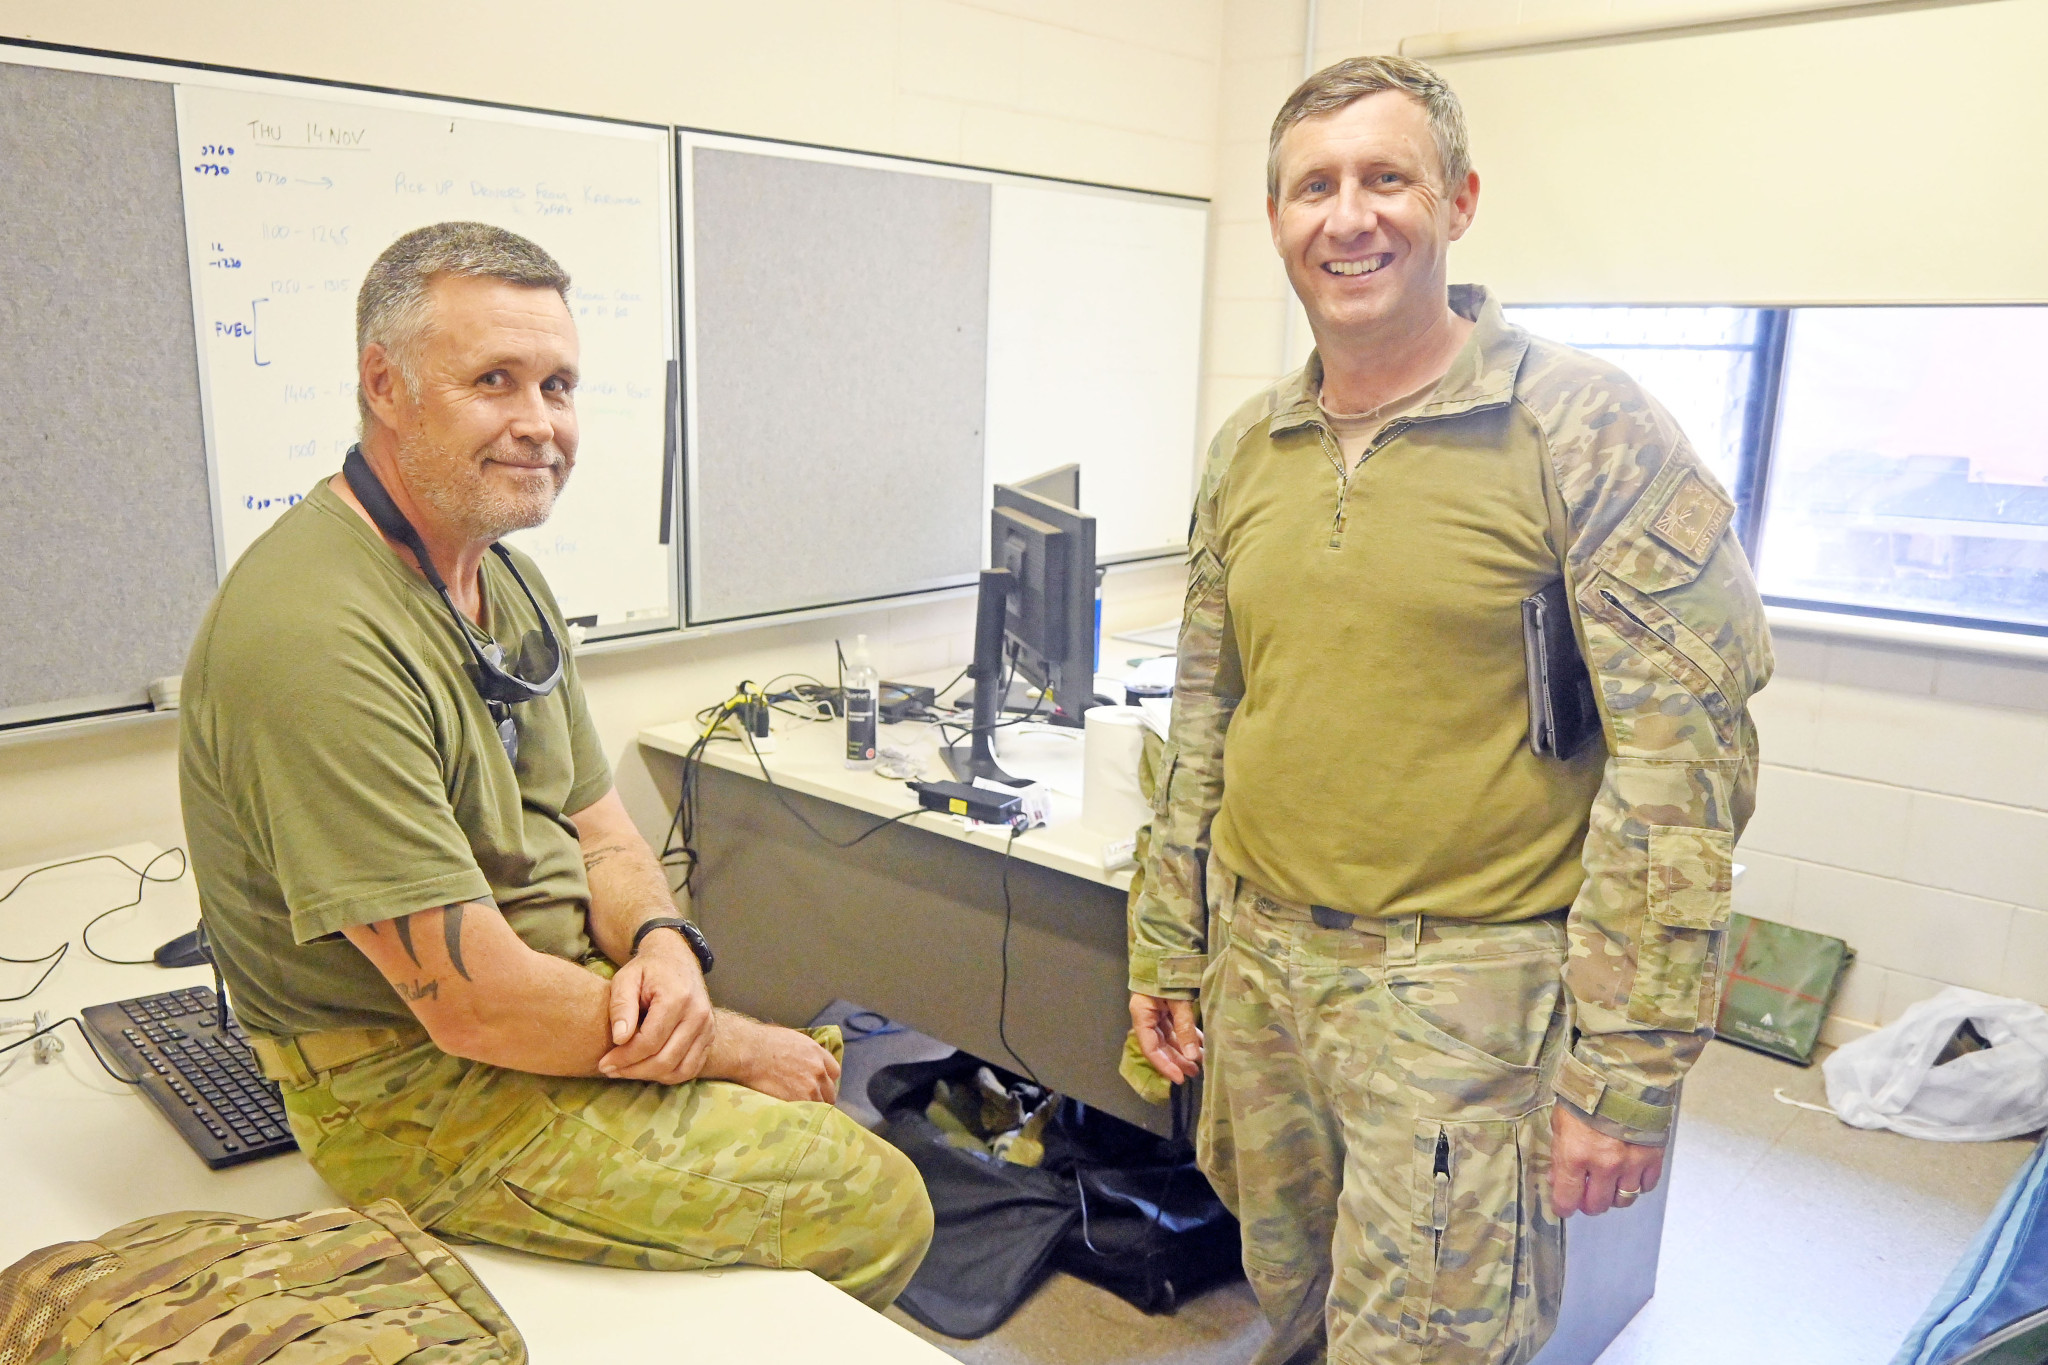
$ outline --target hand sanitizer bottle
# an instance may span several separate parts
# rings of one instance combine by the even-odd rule
[[[878,676],[869,653],[866,635],[857,636],[856,645],[845,666],[843,687],[846,734],[846,766],[851,769],[871,769],[877,761],[877,706]]]

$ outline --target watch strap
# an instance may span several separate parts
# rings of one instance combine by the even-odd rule
[[[649,933],[659,929],[673,929],[681,935],[699,961],[701,970],[707,974],[711,971],[715,960],[707,940],[700,929],[688,920],[674,917],[656,917],[643,922],[636,931],[632,939],[631,953],[636,954],[642,941]]]

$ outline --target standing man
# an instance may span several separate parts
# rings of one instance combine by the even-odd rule
[[[1712,1032],[1734,844],[1751,810],[1758,748],[1745,703],[1771,670],[1764,616],[1722,492],[1666,413],[1614,367],[1510,327],[1484,289],[1447,286],[1447,250],[1471,225],[1480,192],[1455,94],[1425,65],[1366,57],[1331,66],[1296,89],[1272,125],[1268,173],[1271,233],[1318,342],[1306,368],[1240,407],[1212,442],[1198,498],[1172,726],[1143,884],[1130,918],[1132,1015],[1145,1055],[1172,1080],[1208,1073],[1198,1146],[1204,1170],[1244,1224],[1244,1266],[1275,1332],[1262,1362],[1523,1362],[1548,1338],[1562,1289],[1562,1217],[1625,1206],[1656,1185],[1683,1075]],[[1521,602],[1562,577],[1597,698],[1604,738],[1563,760],[1531,751]]]
[[[582,694],[562,615],[533,563],[499,538],[545,520],[577,457],[577,339],[563,270],[533,242],[482,223],[441,223],[400,237],[369,270],[357,306],[361,445],[239,559],[203,622],[185,676],[180,738],[183,811],[205,922],[236,1009],[315,1169],[351,1203],[395,1197],[419,1224],[446,1236],[643,1270],[744,1264],[807,1268],[878,1309],[910,1280],[931,1236],[931,1205],[909,1160],[833,1108],[839,1064],[813,1037],[712,1008],[704,980],[714,961],[702,934],[678,914],[661,868],[622,807]]]

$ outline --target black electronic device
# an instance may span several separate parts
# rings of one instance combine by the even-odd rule
[[[944,757],[954,777],[964,782],[977,777],[1023,785],[999,769],[990,741],[1005,700],[1005,682],[1019,678],[1041,689],[1044,721],[1080,728],[1085,710],[1100,702],[1092,690],[1097,656],[1095,519],[1078,510],[1078,466],[1068,466],[1017,484],[995,486],[991,517],[990,568],[981,573],[973,661],[967,673],[976,683],[971,742],[947,747]]]
[[[83,1026],[107,1058],[140,1080],[140,1088],[161,1109],[178,1133],[209,1167],[217,1169],[296,1149],[277,1086],[262,1075],[239,1025],[230,1017],[223,1024],[217,998],[210,988],[198,986],[85,1008]]]
[[[211,950],[202,927],[178,936],[157,947],[152,954],[153,961],[160,967],[177,969],[205,965],[212,961]]]
[[[896,723],[919,718],[933,709],[937,701],[936,690],[931,687],[886,681],[879,682],[878,713],[883,723]]]
[[[1522,601],[1530,747],[1535,754],[1568,760],[1601,732],[1601,720],[1589,675],[1573,632],[1567,586],[1560,578]]]
[[[906,784],[917,795],[923,809],[967,817],[980,823],[1009,825],[1018,831],[1026,828],[1029,822],[1022,798],[961,782],[925,782],[913,781]]]

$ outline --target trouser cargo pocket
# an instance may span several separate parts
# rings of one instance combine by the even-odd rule
[[[1541,1187],[1550,1110],[1547,1104],[1519,1119],[1454,1123],[1423,1121],[1415,1128],[1412,1185],[1415,1197],[1407,1291],[1402,1301],[1401,1326],[1405,1340],[1430,1346],[1445,1359],[1481,1358],[1498,1342],[1530,1342],[1538,1324],[1554,1316],[1559,1286],[1555,1268],[1562,1252],[1561,1226],[1544,1212]]]

